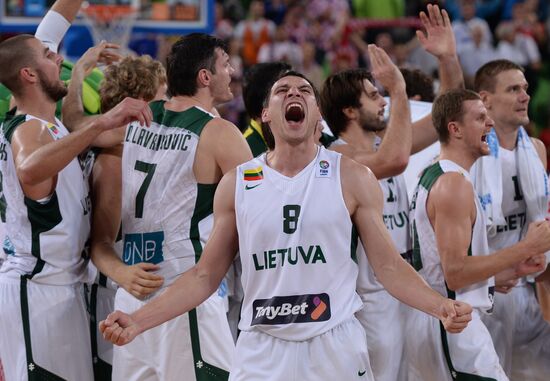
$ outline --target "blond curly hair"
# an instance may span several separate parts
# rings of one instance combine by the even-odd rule
[[[126,57],[117,64],[108,66],[105,71],[105,75],[100,88],[101,108],[101,112],[107,112],[127,97],[132,97],[149,101],[153,100],[160,86],[166,84],[166,71],[160,62],[147,55],[143,55],[138,57]]]

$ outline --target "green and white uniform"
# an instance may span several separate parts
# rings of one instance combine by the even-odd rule
[[[243,133],[243,135],[247,142],[251,150],[254,157],[256,157],[269,150],[265,141],[261,127],[255,120],[251,120],[249,125]]]
[[[423,172],[412,201],[410,214],[412,226],[413,248],[412,258],[414,266],[431,287],[445,297],[465,302],[473,306],[472,320],[460,334],[447,334],[438,320],[419,311],[410,310],[406,322],[406,332],[410,333],[406,338],[406,351],[409,363],[409,381],[478,380],[509,380],[500,365],[489,332],[479,317],[492,309],[493,300],[494,278],[482,281],[454,292],[447,288],[437,247],[435,234],[427,213],[427,202],[429,193],[434,183],[444,174],[454,172],[462,174],[467,181],[471,183],[468,172],[452,161],[442,160],[430,166]],[[472,187],[472,194],[476,207],[476,219],[472,228],[472,237],[468,255],[480,256],[489,254],[482,207]]]
[[[87,255],[85,245],[89,235],[91,206],[89,197],[88,178],[92,163],[75,158],[58,174],[55,189],[51,195],[43,200],[35,201],[25,197],[18,180],[10,144],[13,132],[29,119],[38,119],[29,115],[18,115],[4,123],[0,145],[2,149],[0,164],[3,192],[6,203],[7,234],[6,251],[10,253],[0,270],[0,298],[2,305],[0,312],[0,354],[8,380],[68,379],[93,380],[88,323],[84,302],[83,283],[91,281],[87,266]],[[69,135],[66,129],[58,120],[56,125],[42,121],[47,127],[53,141]]]
[[[194,176],[193,167],[201,133],[214,116],[200,108],[192,107],[179,113],[164,109],[164,101],[152,102],[153,121],[150,127],[142,127],[137,123],[130,124],[126,131],[122,160],[122,212],[123,261],[128,265],[144,262],[157,264],[161,267],[156,273],[164,277],[163,288],[172,284],[177,277],[189,269],[198,261],[212,225],[213,197],[217,184],[198,184]],[[161,380],[183,378],[187,380],[200,379],[227,379],[234,345],[228,326],[223,299],[215,293],[203,304],[190,312],[163,324],[141,335],[128,345],[114,348],[113,380],[132,380],[144,377]],[[134,311],[145,303],[119,287],[115,302],[115,308],[130,312]]]
[[[509,294],[496,293],[495,298],[495,307],[493,315],[483,316],[483,320],[490,332],[503,367],[512,380],[546,381],[550,372],[550,324],[544,320],[535,294],[534,287],[523,278]],[[526,219],[527,207],[522,193],[519,179],[516,149],[510,151],[499,146],[498,153],[502,171],[502,212],[507,225],[498,226],[494,235],[488,237],[489,249],[493,252],[513,245],[520,241],[527,230]]]
[[[363,307],[356,315],[366,332],[370,361],[376,381],[391,381],[404,380],[403,371],[399,372],[403,362],[404,340],[404,321],[408,307],[389,294],[376,277],[373,270],[368,261],[363,245],[359,245],[358,256],[359,275],[357,282],[357,291],[363,302]],[[411,247],[408,210],[409,206],[406,186],[403,175],[383,179],[379,181],[384,197],[383,218],[393,242],[401,256],[407,259],[410,254]]]
[[[355,289],[358,270],[354,258],[357,239],[343,196],[340,178],[340,154],[319,147],[316,156],[302,171],[290,179],[267,166],[265,154],[237,167],[235,201],[244,297],[240,324],[241,334],[237,342],[237,351],[231,373],[231,380],[271,379],[276,380],[301,380],[372,379],[364,332],[353,314],[362,307]],[[273,348],[274,352],[268,354],[258,352],[262,348]]]
[[[404,319],[407,307],[390,295],[376,278],[373,270],[368,261],[363,245],[359,243],[357,258],[359,273],[357,281],[357,291],[363,303],[363,308],[355,314],[366,332],[370,361],[374,376],[377,381],[396,381],[404,379],[400,372],[403,361],[404,339],[403,341]],[[408,214],[409,206],[406,185],[402,174],[394,177],[378,180],[384,197],[383,218],[386,226],[399,253],[407,259],[410,254],[411,246],[409,228],[409,218]],[[339,138],[331,144],[331,146],[347,144],[343,139]],[[380,141],[376,141],[375,146],[379,144]]]

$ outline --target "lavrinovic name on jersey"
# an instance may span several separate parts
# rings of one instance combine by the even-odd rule
[[[157,151],[162,150],[176,150],[187,151],[188,147],[188,142],[193,136],[186,131],[179,128],[175,128],[173,133],[165,135],[158,134],[151,131],[147,128],[142,127],[137,123],[133,123],[128,126],[126,135],[125,142],[136,144],[149,149]]]
[[[203,130],[210,121],[214,119],[213,115],[197,107],[192,107],[179,112],[166,109],[164,100],[150,103],[153,119],[149,128],[145,128],[134,122],[127,126],[122,158],[122,185],[123,193],[121,215],[123,247],[122,258],[125,264],[132,265],[143,262],[158,264],[159,268],[155,273],[164,277],[163,287],[167,287],[181,274],[193,266],[199,259],[212,227],[213,217],[213,198],[218,183],[198,183],[193,170],[199,141]]]

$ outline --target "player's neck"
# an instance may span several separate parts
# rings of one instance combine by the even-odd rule
[[[368,152],[372,152],[375,150],[374,145],[376,137],[376,133],[372,131],[366,131],[359,126],[355,124],[348,126],[345,131],[341,132],[339,136],[344,141],[349,145],[357,149],[363,150]]]
[[[440,153],[439,160],[449,160],[457,164],[461,167],[468,172],[478,157],[473,157],[471,154],[460,147],[442,144]]]
[[[275,150],[267,152],[266,161],[269,166],[281,174],[288,177],[293,177],[303,170],[315,157],[317,154],[319,147],[310,140],[296,145],[284,144],[286,143],[276,144]]]
[[[56,102],[53,102],[47,95],[40,93],[41,94],[25,95],[20,98],[16,98],[17,111],[21,114],[28,114],[45,121],[50,122],[56,124],[55,116],[56,106]]]
[[[495,124],[494,129],[497,135],[500,147],[510,150],[514,150],[516,146],[518,133],[520,126],[509,126],[501,124]]]
[[[177,96],[173,97],[165,103],[165,108],[169,110],[176,111],[183,111],[192,107],[199,107],[210,113],[214,106],[212,98],[208,95],[198,93],[193,96]]]

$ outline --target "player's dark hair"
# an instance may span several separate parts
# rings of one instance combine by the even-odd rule
[[[172,96],[192,96],[196,94],[198,90],[197,81],[197,76],[200,70],[206,69],[215,74],[216,50],[218,48],[227,51],[226,44],[221,39],[202,33],[193,33],[182,37],[174,44],[167,58],[167,67],[168,93]]]
[[[273,85],[280,77],[284,73],[292,69],[288,63],[282,62],[257,63],[252,66],[245,72],[242,86],[243,98],[246,110],[251,119],[261,118],[264,101]]]
[[[343,111],[346,107],[361,108],[360,97],[365,90],[363,82],[366,79],[372,82],[372,76],[370,72],[364,69],[353,69],[340,72],[329,76],[324,83],[321,91],[320,102],[320,109],[323,116],[330,128],[334,136],[338,137],[340,133],[344,131],[348,122],[347,118]]]
[[[0,43],[0,82],[16,96],[20,94],[21,89],[21,85],[19,73],[21,69],[32,65],[35,57],[34,53],[27,46],[29,40],[36,38],[32,35],[28,34],[21,34],[10,38]]]
[[[404,78],[406,85],[406,92],[409,99],[415,97],[413,96],[419,95],[421,99],[419,100],[426,102],[433,102],[435,96],[433,84],[433,79],[419,69],[399,68]]]

